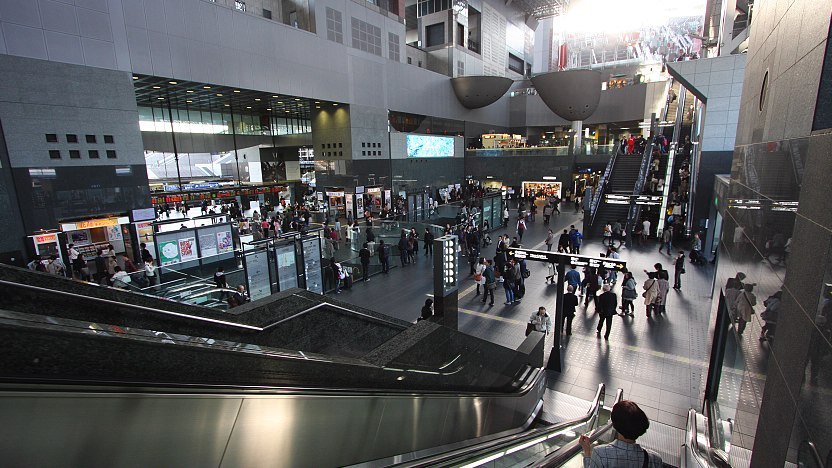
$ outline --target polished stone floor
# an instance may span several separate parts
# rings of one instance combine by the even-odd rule
[[[711,265],[700,267],[688,265],[681,291],[671,290],[666,315],[648,320],[639,297],[634,318],[615,317],[609,341],[597,338],[595,333],[598,317],[591,304],[586,311],[581,305],[573,324],[573,334],[564,341],[564,372],[551,374],[548,385],[551,389],[587,400],[591,399],[598,384],[604,382],[608,389],[622,388],[626,398],[636,401],[651,419],[678,428],[685,428],[687,411],[692,407],[700,409],[707,367],[713,274]],[[526,294],[521,303],[506,306],[502,287],[495,290],[495,305],[491,307],[478,301],[466,262],[462,267],[459,300],[460,311],[459,330],[513,349],[524,340],[525,323],[538,306],[546,306],[553,316],[556,286],[545,284],[546,268],[543,263],[530,263],[531,276],[526,281]],[[424,302],[433,292],[432,263],[421,254],[415,264],[393,270],[387,275],[373,276],[368,283],[359,282],[339,295],[339,299],[405,320],[415,321]],[[670,256],[658,253],[658,244],[650,241],[647,245],[621,250],[622,258],[628,261],[639,285],[647,278],[643,270],[653,270],[653,263],[660,262],[670,269]],[[522,242],[525,247],[545,250],[546,227],[540,218],[530,224]],[[580,227],[580,216],[565,210],[563,215],[553,217],[550,227],[557,233],[573,224]],[[587,241],[581,253],[592,255],[603,251],[600,242]],[[488,259],[494,256],[495,243],[482,252]],[[550,334],[546,344],[551,347],[554,338]],[[500,230],[491,235],[494,239],[505,230]],[[620,296],[620,282],[614,291]]]

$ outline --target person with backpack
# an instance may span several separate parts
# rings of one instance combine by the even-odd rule
[[[387,274],[389,271],[389,265],[390,247],[382,239],[379,243],[378,254],[380,263],[382,267],[382,273]]]
[[[514,285],[515,277],[514,270],[514,266],[510,260],[505,266],[502,276],[503,281],[503,285],[506,297],[505,305],[511,305],[516,301]]]
[[[526,229],[526,225],[525,218],[521,216],[518,220],[517,225],[517,232],[519,239],[520,242],[522,242],[523,234],[524,234]]]

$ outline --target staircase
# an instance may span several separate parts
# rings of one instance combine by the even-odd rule
[[[604,192],[605,195],[612,194],[632,195],[634,187],[638,178],[642,157],[638,155],[619,155],[616,159],[606,188]],[[605,223],[613,224],[617,219],[624,223],[628,217],[629,204],[612,204],[602,200],[597,212],[594,223],[587,234],[591,236],[601,237]]]

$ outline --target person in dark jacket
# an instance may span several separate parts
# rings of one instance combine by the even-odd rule
[[[403,267],[409,263],[409,250],[408,239],[403,231],[398,244],[400,255],[401,266]]]
[[[359,252],[359,256],[362,267],[363,281],[365,282],[369,281],[368,275],[369,271],[369,265],[371,257],[371,253],[368,247],[368,242],[365,242],[362,248]]]
[[[371,226],[366,227],[366,237],[367,243],[374,242],[375,242],[375,237],[376,237],[373,231]]]
[[[674,278],[675,280],[673,288],[677,290],[681,290],[681,275],[685,273],[685,255],[684,251],[680,250],[677,257],[674,262]]]
[[[561,252],[571,253],[570,244],[570,237],[568,233],[567,229],[564,229],[558,240],[558,251]]]
[[[383,239],[379,241],[378,254],[383,273],[387,274],[389,270],[389,262],[390,246],[386,245]]]
[[[433,316],[433,299],[426,299],[424,306],[421,309],[421,314],[417,321],[426,320]]]
[[[494,306],[494,291],[496,288],[496,275],[494,269],[493,260],[487,260],[487,266],[483,272],[484,284],[484,292],[482,302],[485,303],[490,294],[490,306]]]
[[[606,332],[604,336],[604,340],[608,340],[611,329],[613,315],[615,317],[618,302],[616,294],[612,292],[609,284],[603,284],[603,292],[598,299],[598,303],[600,307],[599,322],[597,328],[597,336],[600,336],[604,324],[606,321]]]
[[[425,232],[423,236],[424,250],[424,256],[428,256],[433,254],[433,242],[435,237],[428,228],[425,228]]]
[[[563,327],[565,326],[567,336],[571,335],[572,322],[576,314],[576,308],[579,304],[579,300],[575,294],[575,288],[572,284],[567,287],[567,292],[563,297],[563,316],[564,320],[561,324],[561,328],[560,332],[563,333]]]

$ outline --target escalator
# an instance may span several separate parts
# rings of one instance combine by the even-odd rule
[[[407,468],[423,466],[440,467],[485,467],[498,468],[540,466],[554,467],[565,466],[582,457],[578,439],[582,434],[587,434],[593,443],[605,443],[612,440],[613,431],[609,416],[609,408],[605,407],[605,386],[600,384],[589,410],[582,417],[545,427],[532,429],[521,434],[513,435],[417,459],[394,465]],[[610,408],[623,398],[623,392],[619,389],[609,406]]]
[[[606,179],[602,181],[604,185],[599,198],[592,201],[598,204],[593,216],[590,217],[591,226],[585,228],[585,232],[596,239],[601,237],[606,223],[613,224],[618,220],[624,225],[627,220],[630,209],[629,198],[639,180],[642,166],[643,158],[638,155],[626,155],[619,152],[611,162],[612,166]],[[623,196],[622,200],[610,200],[609,196]],[[650,151],[651,145],[647,144],[645,152]]]
[[[531,427],[542,409],[545,386],[542,334],[532,333],[515,351],[424,320],[413,325],[297,289],[224,312],[82,283],[0,265],[0,280],[5,293],[0,304],[0,412],[5,427],[15,428],[0,439],[0,452],[6,466],[342,466],[388,459],[403,460],[517,434]]]

